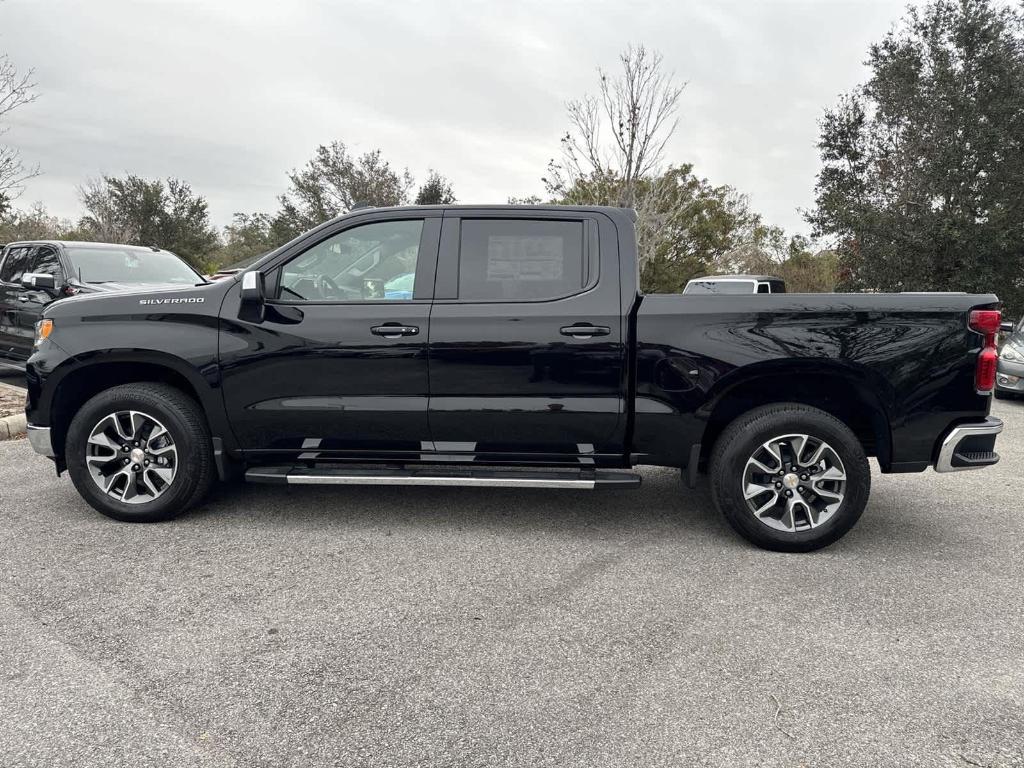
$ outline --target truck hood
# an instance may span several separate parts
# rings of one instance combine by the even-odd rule
[[[43,317],[86,317],[98,315],[136,313],[158,309],[162,311],[190,309],[216,312],[223,296],[237,280],[228,279],[215,282],[183,286],[179,284],[164,286],[151,284],[135,285],[114,283],[92,284],[83,287],[82,293],[56,301],[46,307]]]

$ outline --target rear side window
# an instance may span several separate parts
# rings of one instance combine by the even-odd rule
[[[30,248],[27,247],[11,248],[7,254],[0,269],[0,281],[8,283],[18,283],[26,270]]]
[[[588,284],[588,260],[585,256],[584,222],[513,219],[462,219],[459,270],[459,299],[463,301],[532,301],[556,299],[578,293]]]

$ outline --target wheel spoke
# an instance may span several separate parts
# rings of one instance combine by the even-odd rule
[[[160,495],[160,493],[150,479],[149,475],[155,471],[147,468],[141,475],[142,482],[153,496],[154,498]]]
[[[130,477],[130,472],[126,469],[121,469],[106,478],[106,482],[102,489],[109,494],[118,480],[123,477],[128,478]]]
[[[105,432],[101,431],[94,431],[90,436],[87,442],[89,444],[108,449],[115,453],[119,450],[120,445],[109,438]]]
[[[133,439],[138,439],[142,428],[148,419],[146,415],[136,411],[130,411],[129,414],[130,427],[132,432]]]
[[[790,446],[793,453],[794,464],[801,465],[800,459],[806,447],[809,437],[806,435],[794,435],[790,441]]]
[[[812,467],[818,465],[826,451],[830,449],[827,443],[822,442],[809,459],[805,462],[799,462],[801,467]]]
[[[770,484],[764,484],[752,482],[748,482],[745,491],[745,499],[750,500],[766,492],[775,492],[774,487]]]
[[[767,511],[772,508],[777,504],[779,497],[778,493],[772,488],[772,498],[766,503],[755,510],[754,511],[755,516],[760,517]]]
[[[163,436],[168,434],[167,430],[163,426],[159,424],[155,424],[146,441],[150,443],[155,440]]]
[[[846,481],[846,475],[844,471],[834,466],[825,470],[818,478],[818,480],[827,481]]]
[[[844,497],[844,494],[831,491],[823,488],[815,487],[815,493],[827,499],[831,499],[838,502],[842,501]]]
[[[749,464],[752,464],[760,469],[764,474],[774,475],[778,470],[780,465],[773,468],[766,465],[757,459],[753,457],[749,460]]]

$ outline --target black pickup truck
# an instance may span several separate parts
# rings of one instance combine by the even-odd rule
[[[29,438],[36,451],[53,459],[92,507],[121,521],[170,519],[200,501],[217,478],[288,484],[368,484],[582,488],[638,486],[635,464],[678,466],[690,487],[707,471],[714,502],[739,534],[764,547],[795,551],[816,549],[840,538],[860,517],[869,495],[871,455],[884,473],[977,469],[997,462],[994,443],[1003,424],[988,415],[997,362],[998,300],[994,295],[937,294],[863,295],[643,295],[639,289],[633,214],[628,209],[500,206],[364,209],[328,222],[269,254],[239,276],[177,289],[71,297],[46,308],[27,367]]]

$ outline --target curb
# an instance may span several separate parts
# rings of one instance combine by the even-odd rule
[[[0,418],[0,441],[8,440],[17,438],[23,435],[26,431],[26,418],[24,413],[17,413],[4,418]],[[22,388],[0,382],[0,389],[4,389],[22,394],[26,391]]]
[[[26,431],[26,418],[23,413],[19,413],[0,419],[0,441],[14,439],[23,436]]]

